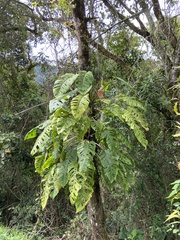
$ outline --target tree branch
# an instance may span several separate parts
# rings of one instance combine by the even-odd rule
[[[94,40],[95,39],[89,38],[89,40],[90,44],[103,54],[105,56],[115,61],[120,67],[125,68],[127,69],[128,67],[127,63],[125,63],[125,61],[120,57],[115,55],[110,52],[105,48]]]
[[[151,39],[150,34],[148,31],[145,31],[137,27],[128,19],[126,19],[126,17],[115,9],[114,6],[111,5],[108,0],[102,0],[103,2],[106,6],[111,12],[112,14],[116,16],[129,26],[131,30],[132,30],[139,35],[140,35],[145,38],[145,39],[151,43]]]

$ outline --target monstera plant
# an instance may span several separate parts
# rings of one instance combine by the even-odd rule
[[[119,122],[129,127],[133,132],[138,141],[146,148],[147,142],[144,131],[149,130],[143,114],[145,110],[141,102],[134,98],[125,96],[121,94],[107,100],[102,94],[97,95],[94,87],[96,84],[92,72],[81,71],[76,74],[67,73],[55,81],[53,90],[54,98],[50,101],[49,106],[50,115],[48,119],[33,129],[25,136],[25,140],[37,137],[36,141],[32,149],[31,154],[35,156],[35,166],[36,170],[42,177],[42,181],[43,189],[41,198],[42,208],[46,206],[49,197],[54,198],[62,188],[67,187],[69,191],[70,202],[75,205],[77,212],[81,211],[88,203],[94,191],[95,172],[98,172],[106,186],[110,188],[114,183],[118,181],[122,183],[128,180],[131,173],[133,163],[131,158],[128,153],[131,144],[127,136],[119,126]]]

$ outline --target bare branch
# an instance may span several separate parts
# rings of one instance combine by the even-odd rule
[[[130,28],[131,29],[136,33],[140,35],[150,42],[151,42],[151,40],[150,33],[147,31],[145,31],[137,27],[128,19],[126,19],[126,17],[115,9],[109,2],[108,0],[102,0],[103,2],[108,8],[112,13],[113,14],[126,23]]]
[[[26,112],[33,109],[46,104],[49,102],[47,101],[48,102],[44,102],[36,105],[32,107],[26,109],[20,112],[15,114],[16,115],[18,115]]]

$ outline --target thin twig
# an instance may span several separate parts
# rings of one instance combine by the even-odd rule
[[[18,115],[26,112],[35,108],[43,105],[49,102],[47,101],[48,102],[44,102],[29,108],[24,110],[20,112],[15,114],[16,115]]]

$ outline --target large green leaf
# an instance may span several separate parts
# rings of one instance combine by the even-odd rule
[[[60,189],[64,187],[65,187],[68,182],[68,166],[69,162],[68,159],[65,159],[65,160],[57,164],[55,170],[53,177],[54,182],[54,186],[57,192],[59,192]]]
[[[123,122],[124,120],[122,116],[124,112],[124,110],[121,105],[115,104],[117,103],[113,103],[105,107],[103,111],[105,115],[112,117],[117,117]]]
[[[68,173],[70,197],[70,202],[76,206],[76,212],[82,211],[89,201],[91,197],[93,192],[94,178],[94,166],[92,161],[90,162],[89,163],[87,168],[83,163],[83,166],[81,168],[85,170],[86,168],[86,175],[79,170],[78,162],[76,160],[72,161],[71,161],[68,167]],[[90,148],[92,152],[93,151],[92,149],[93,147],[91,146]],[[92,158],[92,154],[90,154],[91,156]]]
[[[60,100],[64,95],[66,93],[71,90],[70,88],[76,79],[77,79],[78,75],[79,74],[75,74],[67,73],[66,74],[62,76],[57,80],[55,81],[53,91],[55,98],[59,99]]]
[[[53,122],[53,126],[56,130],[59,135],[62,135],[62,137],[64,141],[68,138],[69,134],[70,133],[73,126],[75,125],[76,121],[73,117],[74,116],[70,115],[65,117],[54,118]]]
[[[40,134],[35,143],[31,151],[31,154],[34,155],[37,153],[41,153],[44,149],[48,143],[50,139],[50,135],[52,128],[51,124],[50,126],[49,124],[48,126],[44,128],[43,132]]]
[[[145,109],[143,103],[138,100],[132,97],[125,95],[120,94],[118,97],[120,101],[121,100],[125,102],[126,102],[127,105],[133,107],[140,109],[144,111]]]
[[[86,140],[83,140],[77,147],[77,152],[79,167],[79,172],[82,174],[87,174],[85,173],[89,170],[88,169],[93,167],[94,168],[93,162],[93,158],[95,154],[95,149],[96,147],[95,142]]]
[[[25,140],[26,140],[34,138],[37,136],[37,127],[36,127],[32,129],[25,135],[24,141]]]
[[[80,178],[81,187],[78,193],[78,195],[75,202],[76,210],[76,212],[79,212],[85,208],[85,207],[88,203],[91,197],[94,190],[93,188],[94,182],[94,171],[93,169],[89,169],[89,173],[88,171],[87,176],[84,180],[84,178]]]
[[[109,179],[110,183],[111,183],[115,182],[118,172],[118,158],[115,154],[114,156],[114,152],[109,150],[109,149],[105,150],[102,150],[99,155],[100,162],[102,166],[102,169],[107,178]]]
[[[75,204],[76,198],[77,200],[78,193],[81,188],[81,185],[79,180],[80,176],[78,176],[78,163],[75,161],[73,161],[69,164],[68,169],[68,176],[69,182],[70,200],[71,204]]]
[[[88,131],[90,129],[91,123],[91,119],[87,116],[83,115],[85,116],[82,116],[80,120],[76,122],[76,124],[74,130],[76,132],[77,136],[78,139],[82,139]]]
[[[135,135],[137,139],[142,145],[143,146],[146,148],[148,144],[148,142],[145,135],[144,131],[137,125],[136,124],[133,130]]]
[[[131,118],[136,122],[141,125],[141,127],[145,129],[146,131],[150,130],[148,129],[148,125],[146,121],[145,120],[143,112],[136,108],[129,106],[123,115],[123,118],[127,118],[126,119],[127,122],[128,114],[130,115],[130,119]]]
[[[80,71],[78,74],[78,77],[76,81],[76,85],[78,88],[79,93],[82,95],[84,95],[88,93],[92,87],[92,82],[93,84],[94,78],[92,72],[88,71],[89,72],[84,71]]]
[[[54,188],[53,187],[53,179],[54,171],[56,166],[54,164],[49,170],[47,174],[46,174],[42,180],[43,184],[43,189],[41,197],[41,204],[43,210],[47,204],[47,202],[49,198],[53,192]],[[54,196],[57,195],[57,192],[54,191]]]
[[[52,113],[53,112],[60,107],[64,106],[62,105],[64,104],[56,99],[52,99],[51,101],[50,99],[49,106],[49,112]]]
[[[71,107],[72,113],[75,119],[79,120],[83,114],[88,108],[89,104],[89,96],[88,94],[86,95],[78,95],[72,99],[71,103]]]
[[[35,168],[37,172],[38,172],[41,176],[44,172],[42,168],[43,165],[46,159],[46,158],[45,154],[41,154],[43,155],[39,155],[35,157]]]
[[[115,129],[114,128],[106,127],[101,133],[101,138],[104,139],[106,145],[108,149],[113,150],[116,148],[117,148],[118,143]]]

